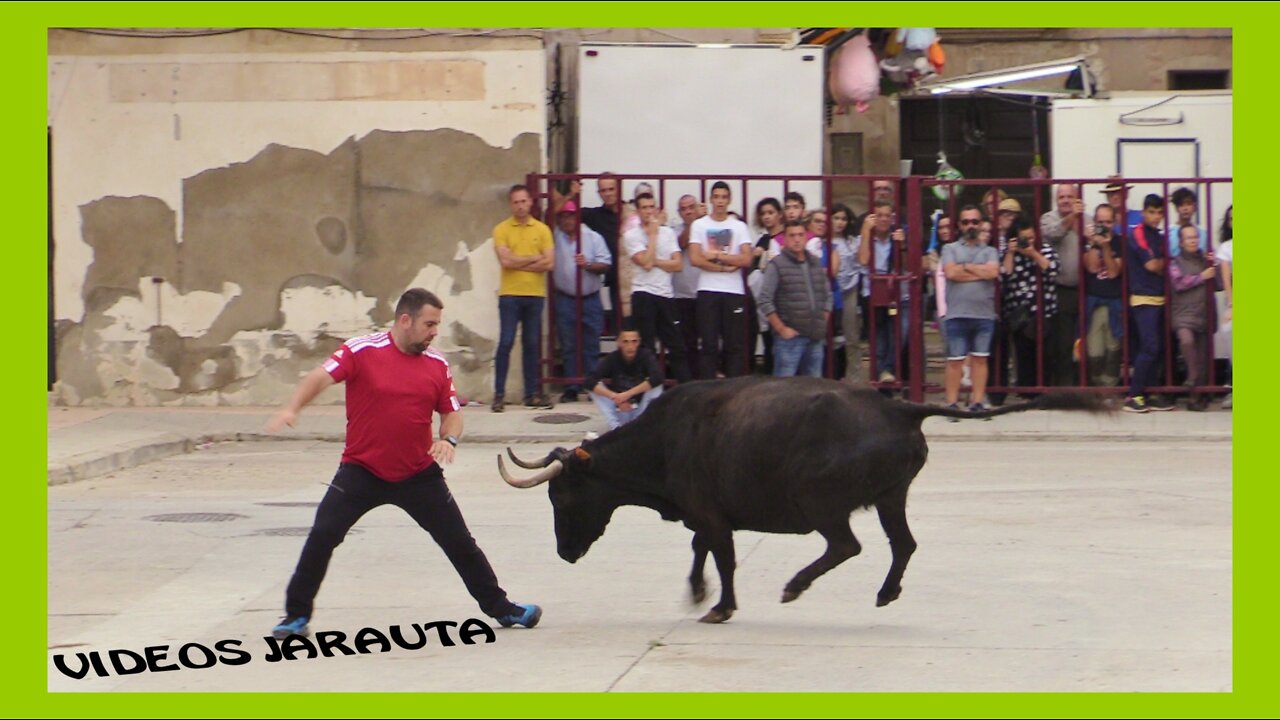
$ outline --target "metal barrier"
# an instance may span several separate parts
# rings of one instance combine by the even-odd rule
[[[999,201],[1004,193],[1031,195],[1031,207],[1022,209],[1033,225],[1037,242],[1042,244],[1043,189],[1067,184],[1076,188],[1076,197],[1084,200],[1086,187],[1097,190],[1116,181],[1112,178],[939,180],[931,177],[876,175],[847,176],[642,174],[561,174],[529,174],[526,181],[534,196],[534,213],[555,230],[553,183],[615,178],[619,190],[612,208],[620,226],[615,238],[606,237],[617,269],[621,261],[624,207],[623,188],[629,183],[650,182],[659,205],[674,214],[677,197],[689,193],[706,205],[710,183],[722,180],[737,188],[732,201],[744,223],[753,228],[750,212],[752,197],[782,197],[796,186],[817,193],[822,202],[808,209],[823,208],[828,214],[824,253],[829,257],[835,253],[830,217],[835,185],[866,184],[869,207],[875,183],[893,183],[894,228],[905,230],[905,244],[892,243],[888,269],[869,268],[860,296],[867,301],[862,323],[867,330],[867,384],[886,390],[900,389],[907,398],[919,402],[942,386],[926,382],[924,260],[929,215],[925,204],[938,205],[956,229],[961,195],[975,188],[985,192],[980,205],[994,227],[992,240],[1003,260],[1007,239],[997,232]],[[1020,377],[1016,385],[1008,383],[1008,350],[1003,331],[993,341],[988,394],[1037,393],[1064,387],[1046,382],[1047,338],[1042,271],[1037,274],[1035,382]],[[1164,234],[1177,227],[1169,208],[1171,186],[1199,187],[1197,212],[1210,250],[1217,247],[1214,189],[1229,196],[1231,178],[1125,178],[1124,183],[1154,186],[1165,200]],[[1117,386],[1089,386],[1088,355],[1082,347],[1071,387],[1098,393],[1125,393],[1130,375],[1129,271],[1122,272],[1121,376]],[[579,384],[595,359],[582,357],[582,326],[577,324],[580,374],[572,377],[556,373],[556,308],[548,301],[549,323],[541,365],[542,384]],[[1163,345],[1163,384],[1149,389],[1156,393],[1180,393],[1192,391],[1187,386],[1175,383],[1174,345],[1170,341],[1172,287],[1166,262],[1165,335]],[[895,381],[881,383],[876,373],[877,323],[893,317],[891,335]],[[1209,283],[1206,354],[1209,382],[1192,390],[1213,392],[1228,389],[1215,378],[1213,333],[1216,326],[1213,287]],[[1087,331],[1085,279],[1082,271],[1078,281],[1075,338],[1083,344]],[[622,324],[624,299],[616,280],[611,285],[611,336]],[[826,376],[831,377],[834,363],[833,338],[841,331],[832,324],[828,326]],[[1076,218],[1079,253],[1086,251],[1086,221],[1083,213]],[[997,325],[1002,327],[1002,285],[996,280]],[[1134,194],[1122,193],[1120,215],[1125,218]],[[578,206],[574,227],[581,227],[583,203],[580,195],[572,198]],[[576,309],[581,318],[581,272],[579,268]],[[947,198],[940,203],[924,195],[937,189]],[[906,340],[898,315],[906,310]],[[557,291],[548,272],[548,298]],[[1085,202],[1085,211],[1092,219],[1094,203]],[[689,356],[696,365],[698,348],[689,348]],[[755,348],[749,347],[748,369]],[[834,279],[833,269],[827,264],[828,277]],[[581,251],[581,233],[574,231]],[[744,321],[757,322],[753,312]],[[744,292],[750,296],[743,271]],[[859,370],[850,362],[849,373]]]

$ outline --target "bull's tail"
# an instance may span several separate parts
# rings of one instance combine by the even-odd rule
[[[1095,413],[1108,413],[1113,412],[1099,396],[1090,393],[1068,392],[1057,392],[1042,395],[1033,400],[992,408],[977,412],[940,406],[911,403],[903,403],[919,419],[935,416],[941,416],[965,419],[982,419],[1031,410],[1061,410],[1084,411]]]

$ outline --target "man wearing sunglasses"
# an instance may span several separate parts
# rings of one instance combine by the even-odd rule
[[[957,409],[963,368],[966,356],[970,358],[972,378],[970,410],[975,412],[984,408],[988,369],[987,361],[990,351],[996,316],[995,307],[995,281],[999,272],[999,258],[996,249],[979,241],[981,212],[977,206],[969,205],[960,210],[959,223],[961,241],[944,246],[941,260],[946,281],[947,327],[946,338],[947,364],[943,381],[947,405]]]

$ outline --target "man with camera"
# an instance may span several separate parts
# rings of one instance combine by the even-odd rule
[[[1114,223],[1115,213],[1111,205],[1104,203],[1096,207],[1092,223],[1085,228],[1089,243],[1082,259],[1086,297],[1085,315],[1088,323],[1088,327],[1084,345],[1087,356],[1087,373],[1089,384],[1096,386],[1117,386],[1120,379],[1121,343],[1123,336],[1122,303],[1122,282],[1124,237]]]
[[[1029,387],[1041,385],[1037,370],[1037,345],[1049,346],[1052,333],[1052,320],[1058,309],[1056,280],[1059,270],[1058,255],[1048,243],[1036,243],[1035,228],[1025,215],[1020,214],[1012,220],[1010,230],[1011,236],[1001,264],[1001,274],[1003,278],[1003,320],[1011,342],[1016,374],[1015,386]]]

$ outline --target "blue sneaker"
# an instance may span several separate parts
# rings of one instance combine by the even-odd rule
[[[309,618],[304,616],[288,617],[283,621],[274,627],[272,633],[274,638],[281,640],[285,639],[292,635],[296,635],[305,636],[309,635]]]
[[[496,618],[500,625],[504,627],[511,627],[518,624],[528,628],[532,628],[538,624],[542,614],[542,610],[537,604],[517,604],[515,605],[521,611]]]
[[[974,402],[969,406],[968,411],[971,413],[981,413],[991,408],[982,402]],[[984,417],[983,420],[989,422],[993,418],[989,417]]]
[[[959,411],[962,409],[958,403],[952,403],[946,406],[946,409],[951,410]],[[958,423],[961,418],[948,416],[946,421],[953,423]]]

